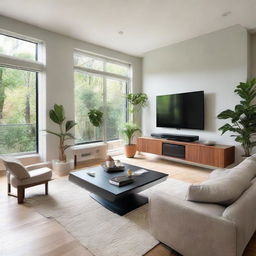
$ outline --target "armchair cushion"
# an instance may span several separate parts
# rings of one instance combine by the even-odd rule
[[[52,163],[49,162],[42,162],[33,164],[30,165],[26,165],[26,169],[29,171],[37,169],[46,167],[50,168],[50,164]]]
[[[20,180],[26,179],[30,177],[30,176],[26,168],[25,167],[20,161],[12,159],[3,159],[3,161],[6,167],[7,171],[11,173],[16,178]]]
[[[21,179],[17,179],[14,175],[11,179],[11,183],[14,187],[21,186],[30,185],[36,183],[42,182],[50,180],[52,176],[52,170],[46,167],[44,168],[42,168],[30,171],[29,174],[30,174],[29,178],[20,180]]]

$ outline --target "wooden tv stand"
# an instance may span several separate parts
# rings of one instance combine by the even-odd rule
[[[167,143],[175,145],[183,145],[185,148],[185,158],[177,158],[179,159],[199,164],[223,168],[233,163],[235,159],[235,146],[220,145],[210,146],[197,142],[184,142],[153,138],[151,137],[139,137],[137,140],[137,150],[140,152],[145,152],[164,156],[163,155],[163,143]]]

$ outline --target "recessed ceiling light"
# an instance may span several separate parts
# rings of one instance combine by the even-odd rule
[[[231,11],[227,11],[223,13],[222,16],[222,17],[226,17],[230,15],[231,14],[233,13]]]
[[[123,35],[125,33],[122,31],[118,31],[119,36],[120,35]]]

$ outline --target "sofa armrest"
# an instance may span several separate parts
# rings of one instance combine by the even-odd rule
[[[227,207],[223,214],[224,218],[235,223],[237,228],[237,244],[239,255],[241,255],[254,233],[256,229],[256,182],[252,182],[254,183],[240,196],[240,198],[231,205]]]
[[[150,220],[152,232],[156,239],[176,250],[180,253],[187,256],[200,256],[204,255],[211,256],[236,256],[236,225],[220,216],[208,214],[202,211],[199,204],[186,201],[159,191],[152,194],[150,201]]]
[[[42,163],[38,163],[25,166],[28,171],[34,170],[37,169],[46,167],[50,168],[51,163],[49,162],[40,162]]]

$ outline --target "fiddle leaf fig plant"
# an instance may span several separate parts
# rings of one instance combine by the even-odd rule
[[[69,148],[69,147],[73,145],[68,145],[67,146],[66,141],[72,139],[76,139],[70,131],[76,124],[73,120],[69,120],[65,122],[65,114],[63,105],[61,105],[55,104],[53,108],[49,112],[49,116],[51,120],[59,126],[59,131],[55,132],[56,131],[44,130],[48,133],[57,136],[59,139],[59,160],[63,162],[66,162],[66,157],[65,150]]]
[[[103,112],[99,110],[95,109],[90,109],[88,113],[88,116],[91,123],[96,127],[98,127],[102,125],[103,121]]]
[[[230,122],[223,125],[223,126],[218,129],[222,131],[222,135],[228,131],[234,133],[230,136],[235,137],[235,141],[240,142],[244,152],[243,156],[247,157],[250,156],[252,150],[256,145],[255,135],[256,135],[256,91],[255,84],[256,86],[256,80],[255,78],[245,83],[240,83],[234,91],[238,95],[239,95],[241,99],[239,104],[235,106],[233,110],[228,109],[220,113],[217,117],[220,119],[229,120]]]

